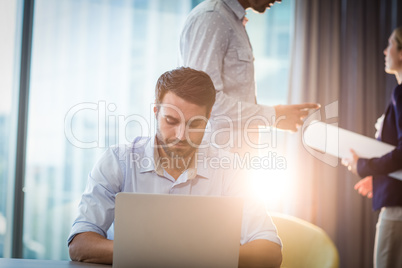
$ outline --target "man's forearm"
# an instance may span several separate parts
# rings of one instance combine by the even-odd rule
[[[88,262],[93,263],[112,264],[113,258],[113,240],[109,240],[98,234],[94,232],[86,232],[78,234],[74,237],[69,246],[69,250],[70,258],[74,261]]]
[[[277,243],[271,242],[267,240],[259,239],[260,240],[255,240],[240,246],[239,259],[239,267],[246,267],[250,268],[255,267],[279,267],[282,261],[282,257],[281,248]]]

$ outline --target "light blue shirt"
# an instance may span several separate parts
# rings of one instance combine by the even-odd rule
[[[246,12],[237,0],[205,0],[192,10],[187,19],[180,38],[180,65],[187,66],[208,73],[212,80],[217,91],[216,100],[211,113],[211,132],[228,126],[227,120],[222,118],[222,115],[229,117],[236,129],[244,128],[247,120],[255,116],[262,116],[271,124],[276,111],[273,107],[256,104],[256,90],[254,72],[254,58],[252,48],[243,22]]]
[[[214,196],[239,196],[245,199],[242,224],[241,244],[257,239],[266,239],[281,245],[275,226],[267,213],[263,204],[250,196],[248,191],[247,182],[239,169],[235,168],[235,161],[231,153],[211,147],[199,149],[193,165],[180,175],[177,181],[166,172],[160,164],[159,157],[155,145],[155,138],[138,137],[131,145],[123,145],[112,147],[105,151],[89,174],[86,188],[80,203],[78,216],[73,224],[68,241],[69,244],[75,235],[84,232],[95,232],[109,239],[114,239],[114,229],[113,225],[114,219],[115,197],[117,193],[122,192],[199,195]]]

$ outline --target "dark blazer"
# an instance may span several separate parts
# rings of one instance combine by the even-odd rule
[[[357,163],[357,172],[362,177],[373,175],[373,209],[376,210],[386,206],[402,206],[402,181],[386,176],[390,173],[402,169],[402,85],[398,85],[394,90],[392,94],[391,101],[385,112],[385,116],[378,140],[396,146],[396,147],[393,151],[378,158],[374,158],[368,159],[360,158]]]

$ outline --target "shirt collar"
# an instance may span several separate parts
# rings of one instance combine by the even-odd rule
[[[164,171],[162,167],[157,165],[156,163],[159,163],[159,155],[157,146],[155,146],[156,142],[156,137],[150,139],[145,146],[144,153],[142,157],[147,160],[141,160],[142,165],[140,167],[140,172],[143,173],[147,172],[154,171],[159,175],[164,177]],[[202,163],[206,161],[205,154],[199,154],[198,149],[194,157],[196,158],[192,160],[189,168],[186,170],[187,174],[189,180],[194,179],[198,175],[205,178],[210,178],[210,172],[207,163]],[[202,155],[200,158],[199,155]]]
[[[155,164],[159,158],[159,155],[157,149],[155,145],[155,139],[157,138],[153,137],[155,138],[150,138],[148,142],[146,143],[142,157],[141,161],[140,170],[141,173],[147,172],[154,171],[154,169],[160,176],[160,174],[157,170],[155,170]],[[163,170],[162,173],[163,175]]]
[[[204,155],[198,151],[195,156],[195,163],[197,175],[199,175],[199,176],[207,179],[211,179],[212,175],[211,171],[209,167],[209,161],[206,156],[207,155]]]
[[[239,0],[223,0],[223,1],[233,12],[239,20],[243,20],[246,14],[246,12],[242,5],[237,1]]]

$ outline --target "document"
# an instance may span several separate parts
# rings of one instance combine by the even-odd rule
[[[314,121],[305,128],[303,134],[303,140],[304,144],[322,153],[328,154],[340,158],[350,158],[351,156],[350,149],[353,149],[361,158],[367,158],[380,157],[393,150],[395,146],[387,144],[372,138],[367,137],[339,127],[318,121]],[[387,175],[402,181],[402,169]]]

